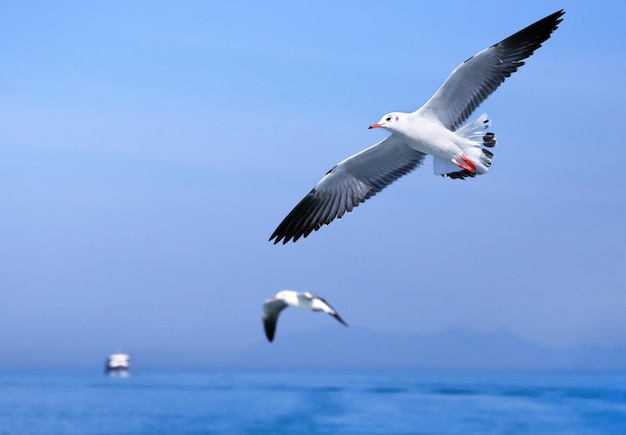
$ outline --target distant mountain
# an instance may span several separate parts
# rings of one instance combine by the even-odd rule
[[[425,336],[415,335],[396,335],[351,327],[348,331],[338,328],[331,328],[320,332],[295,335],[281,335],[279,331],[275,342],[258,344],[232,358],[231,365],[245,367],[362,367],[400,367],[424,369],[514,369],[572,369],[620,370],[626,368],[626,346],[610,348],[590,347],[562,348],[548,348],[528,341],[508,331],[482,333],[459,330],[451,330]]]

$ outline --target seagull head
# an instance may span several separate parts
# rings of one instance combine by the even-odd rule
[[[396,123],[401,120],[402,114],[397,112],[393,112],[385,115],[376,123],[370,125],[368,129],[379,128],[384,128],[392,132]]]
[[[292,290],[282,290],[277,293],[274,297],[275,300],[280,300],[284,301],[287,305],[292,306],[298,306],[299,302],[298,293]]]
[[[273,299],[278,300],[282,300],[286,299],[286,295],[287,296],[285,291],[281,291],[277,293],[276,293]]]

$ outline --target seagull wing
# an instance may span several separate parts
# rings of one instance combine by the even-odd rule
[[[312,231],[316,231],[323,225],[328,224],[336,218],[340,218],[345,214],[421,164],[425,156],[407,145],[394,134],[380,142],[342,161],[329,171],[307,195],[295,207],[279,225],[270,238],[276,244],[282,240],[284,244],[291,240],[296,241],[301,237],[307,237]]]
[[[269,341],[272,342],[274,338],[276,327],[277,322],[280,312],[288,306],[286,302],[282,300],[278,299],[270,299],[264,302],[262,319],[263,319],[265,333]]]
[[[503,81],[524,64],[523,60],[527,58],[547,40],[562,20],[561,16],[566,12],[560,10],[540,20],[498,43],[482,51],[471,57],[457,67],[438,90],[424,106],[417,111],[439,120],[450,130],[455,131],[487,97],[497,89]]]
[[[346,322],[341,318],[337,312],[327,301],[322,298],[316,296],[312,301],[312,306],[313,310],[318,311],[323,311],[327,313],[333,317],[345,326],[348,326]]]

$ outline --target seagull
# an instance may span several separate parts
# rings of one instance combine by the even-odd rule
[[[471,57],[456,67],[444,83],[422,107],[412,113],[394,112],[386,114],[377,122],[370,125],[369,129],[382,128],[392,133],[387,138],[360,152],[351,156],[334,166],[279,224],[269,240],[278,243],[296,242],[300,237],[304,237],[339,218],[422,164],[426,155],[432,155],[434,174],[453,179],[465,179],[488,172],[494,154],[490,150],[496,143],[495,134],[487,131],[490,121],[485,113],[469,124],[462,126],[475,109],[490,95],[542,45],[557,28],[565,11],[559,10]]]
[[[298,292],[291,290],[282,290],[271,299],[266,300],[263,307],[263,314],[262,318],[266,335],[269,341],[272,342],[274,338],[278,317],[281,311],[289,306],[305,310],[320,311],[326,312],[347,327],[348,326],[331,305],[326,302],[323,298],[316,296],[309,292]]]

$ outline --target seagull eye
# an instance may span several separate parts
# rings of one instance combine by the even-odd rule
[[[388,116],[386,119],[387,122],[390,122],[392,120],[391,116]]]

